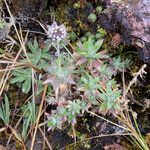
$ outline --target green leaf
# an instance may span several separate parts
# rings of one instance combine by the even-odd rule
[[[28,48],[32,51],[32,53],[36,52],[37,48],[35,48],[33,44],[29,42],[28,44]]]
[[[111,109],[113,107],[114,103],[113,102],[109,102],[108,100],[107,105],[107,109]]]
[[[21,77],[16,77],[12,79],[11,79],[10,83],[15,84],[13,83],[22,82],[27,79],[25,78],[27,77],[23,76]]]
[[[0,109],[0,117],[4,122],[7,126],[8,125],[10,121],[10,113],[9,102],[8,98],[6,94],[4,94],[4,97],[5,103],[2,103]]]
[[[33,52],[31,53],[35,53],[38,49],[39,48],[36,38],[35,39],[33,45],[30,41],[28,44],[28,48]]]
[[[113,107],[114,109],[118,109],[119,110],[120,109],[120,105],[118,103],[114,103]]]
[[[47,60],[51,60],[51,56],[46,53],[42,53],[42,57],[41,55],[42,58]]]
[[[23,121],[23,128],[21,134],[22,138],[25,139],[27,135],[28,130],[30,123],[30,118],[32,117],[27,117],[29,118],[24,118]]]
[[[4,50],[0,48],[0,52],[2,55],[5,51]]]
[[[33,126],[36,122],[37,117],[36,110],[36,106],[34,102],[30,102],[32,103],[28,103],[28,107],[30,112],[31,115],[32,113],[31,118],[31,123]]]
[[[106,110],[107,108],[107,103],[106,102],[102,102],[100,106],[100,111]]]
[[[34,65],[40,69],[41,69],[45,68],[41,66],[44,66],[42,65],[47,63],[47,60],[51,60],[51,56],[48,52],[51,46],[50,44],[49,46],[49,44],[45,46],[46,47],[42,49],[40,48],[39,47],[37,41],[34,41],[34,44],[29,43],[29,48],[30,46],[31,53],[27,53],[28,56],[33,65]]]
[[[50,50],[51,46],[50,44],[47,44],[43,50],[44,53],[46,53]]]
[[[2,108],[0,106],[0,117],[4,122],[4,116]]]
[[[31,87],[31,78],[29,81],[29,79],[25,81],[24,82],[22,86],[22,92],[24,93],[28,93],[30,91]]]
[[[4,95],[5,101],[5,123],[8,124],[9,124],[9,118],[10,114],[9,101],[7,95],[6,94]]]
[[[37,50],[39,48],[38,43],[36,37],[34,40],[34,48]]]
[[[103,42],[103,39],[102,39],[95,41],[95,39],[91,36],[89,36],[88,40],[82,43],[79,41],[77,44],[78,48],[77,49],[79,54],[83,56],[88,59],[93,59],[91,60],[96,59],[97,59],[103,56],[99,56],[101,55],[97,53],[99,49],[100,49]],[[105,56],[106,58],[106,55]]]
[[[102,100],[107,102],[108,101],[107,97],[105,93],[103,93],[99,94],[99,95]]]
[[[100,49],[102,45],[104,40],[102,39],[99,40],[95,42],[97,43],[94,44],[94,49],[96,53],[99,49]]]

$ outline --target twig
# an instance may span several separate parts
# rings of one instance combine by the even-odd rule
[[[92,115],[96,116],[101,119],[104,120],[109,123],[114,125],[127,131],[129,131],[129,129],[122,126],[109,120],[104,118],[104,117],[98,115],[91,111],[86,111]]]
[[[144,64],[138,72],[133,75],[135,75],[131,81],[130,82],[127,88],[124,92],[122,98],[125,98],[126,95],[130,89],[132,85],[136,83],[138,77],[139,75],[142,79],[142,75],[147,73],[146,72],[146,71],[143,70],[148,66],[145,64]]]
[[[48,140],[43,132],[39,126],[38,128],[40,131],[43,137],[46,142],[46,143],[50,150],[53,150],[51,145],[50,144]]]
[[[122,134],[113,134],[101,135],[95,136],[88,138],[86,138],[82,140],[76,142],[76,144],[80,143],[85,141],[94,139],[99,138],[113,136],[122,136],[131,135],[132,137],[132,134],[130,133],[124,133]],[[70,144],[69,145],[62,148],[59,150],[62,150],[66,148],[68,148],[74,145],[74,143]]]

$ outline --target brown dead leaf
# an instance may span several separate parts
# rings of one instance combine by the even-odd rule
[[[103,61],[99,60],[93,60],[92,62],[92,66],[96,68],[97,68],[103,64]]]
[[[60,93],[64,93],[67,92],[68,88],[68,87],[66,83],[61,83],[59,86]]]
[[[112,47],[116,47],[121,43],[122,39],[121,35],[120,35],[116,33],[113,37],[111,41],[111,45]]]
[[[66,100],[64,100],[66,99],[62,97],[60,98],[59,99],[58,106],[64,106],[68,105],[68,101]]]
[[[86,62],[87,60],[87,59],[83,57],[77,61],[76,65],[80,65]]]
[[[106,83],[103,81],[99,81],[100,84],[103,89],[106,89]]]

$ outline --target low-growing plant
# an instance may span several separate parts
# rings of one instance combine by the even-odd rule
[[[81,79],[80,86],[79,84],[79,89],[80,91],[84,91],[84,97],[86,97],[91,103],[96,105],[98,103],[97,98],[97,93],[100,86],[99,83],[99,78],[97,77],[94,78],[93,76],[87,74],[86,76],[82,76]]]
[[[47,78],[44,82],[44,84],[49,84],[47,83],[51,84],[55,92],[56,96],[57,97],[58,97],[58,93],[62,85],[66,85],[67,87],[67,84],[75,84],[75,83],[72,76],[73,74],[73,72],[75,68],[73,64],[73,61],[67,53],[67,55],[63,54],[65,55],[59,55],[59,57],[52,61],[50,66],[46,69],[47,74]]]
[[[108,56],[103,54],[104,55],[99,55],[101,54],[97,52],[100,50],[100,49],[103,43],[103,39],[102,39],[95,41],[95,39],[91,37],[89,37],[88,40],[83,43],[80,42],[80,40],[77,44],[78,48],[77,49],[77,53],[78,53],[84,57],[88,59],[95,59],[104,58],[108,58]]]
[[[76,65],[79,65],[86,64],[87,68],[90,70],[97,65],[99,65],[101,62],[101,60],[109,59],[109,57],[106,53],[106,51],[100,51],[100,49],[103,43],[103,39],[94,40],[96,39],[92,36],[90,36],[89,35],[88,40],[84,41],[83,43],[79,41],[78,43],[77,41],[77,52],[73,52],[75,53],[73,54],[76,59]]]
[[[49,45],[48,43],[45,47],[44,45],[44,48],[40,48],[38,43],[36,39],[35,39],[33,43],[33,45],[30,41],[28,44],[29,51],[28,51],[27,55],[29,59],[32,64],[33,65],[37,67],[39,69],[43,69],[47,67],[49,63],[47,63],[51,60],[51,56],[49,52],[49,51],[51,47],[50,43]]]
[[[85,102],[81,100],[77,99],[78,100],[68,101],[68,104],[65,106],[61,106],[57,107],[57,109],[52,111],[52,113],[50,114],[46,113],[47,119],[48,119],[48,123],[47,124],[49,128],[47,129],[50,130],[54,130],[57,126],[57,128],[62,129],[63,123],[67,121],[69,122],[67,123],[76,123],[76,117],[79,115],[83,114],[87,108],[87,106],[86,102]]]
[[[115,57],[111,58],[111,57],[107,55],[106,51],[101,51],[101,47],[103,43],[103,39],[95,40],[94,36],[89,36],[88,40],[84,41],[83,43],[79,41],[77,44],[77,51],[73,55],[76,61],[76,65],[77,66],[73,65],[74,61],[71,57],[66,57],[66,55],[60,55],[55,59],[53,61],[49,67],[47,68],[46,72],[49,72],[47,78],[44,82],[44,84],[50,83],[55,91],[55,96],[49,96],[46,101],[51,105],[57,105],[56,110],[52,110],[51,114],[46,113],[48,119],[48,123],[49,129],[59,128],[63,128],[63,123],[67,122],[71,122],[70,120],[76,120],[76,118],[80,113],[81,110],[86,111],[90,106],[99,108],[100,111],[107,110],[116,110],[120,109],[120,101],[122,91],[118,89],[118,85],[113,78],[118,73],[116,72],[121,71],[127,67],[129,61],[122,62],[120,56],[119,58]],[[59,100],[58,95],[60,87],[63,83],[68,84],[72,84],[76,85],[74,81],[77,81],[77,90],[83,94],[78,94],[81,98],[80,102],[84,103],[81,108],[79,101],[73,100],[66,101],[64,96],[62,101],[60,98]],[[74,74],[77,78],[72,78]],[[92,65],[92,67],[88,66]]]
[[[29,50],[27,53],[27,55],[31,64],[31,68],[29,63],[29,66],[27,60],[20,60],[20,62],[28,64],[27,65],[27,67],[22,69],[15,69],[12,73],[14,77],[12,78],[10,82],[13,84],[17,83],[21,88],[23,93],[27,93],[31,90],[32,80],[32,69],[34,69],[35,72],[45,68],[50,64],[48,63],[51,59],[51,55],[49,54],[49,50],[51,46],[48,43],[44,48],[40,48],[36,39],[35,38],[33,45],[30,41],[28,44]],[[32,67],[33,65],[33,68]],[[38,73],[37,74],[38,76]]]
[[[121,61],[121,57],[119,56],[120,57],[116,57],[112,58],[111,66],[112,65],[114,67],[115,71],[119,71],[122,72],[124,68],[127,68],[130,64],[131,61],[128,59],[124,60],[126,61]]]
[[[23,93],[28,93],[30,91],[32,83],[32,70],[29,68],[25,69],[18,69],[13,71],[13,76],[14,76],[11,80],[10,82],[13,84],[17,83],[19,87],[20,85]],[[21,85],[18,84],[19,82]]]
[[[120,108],[119,101],[118,101],[121,97],[121,90],[119,90],[116,86],[116,84],[114,80],[109,80],[107,84],[106,83],[106,87],[105,92],[103,89],[101,93],[99,93],[99,96],[102,101],[102,103],[100,105],[100,110],[108,110],[112,109],[116,110]]]
[[[77,121],[77,117],[83,116],[85,112],[96,116],[108,112],[113,114],[120,121],[124,124],[122,126],[108,120],[109,123],[111,123],[130,132],[136,140],[135,141],[143,147],[147,148],[147,145],[143,142],[144,140],[140,134],[138,127],[135,128],[130,122],[130,118],[126,118],[124,114],[124,108],[128,109],[126,106],[124,101],[120,102],[123,99],[131,86],[130,85],[124,93],[122,89],[115,80],[116,73],[123,72],[130,64],[129,58],[122,62],[122,58],[119,56],[114,57],[106,52],[108,51],[103,49],[102,45],[104,41],[102,37],[106,34],[104,30],[99,29],[99,33],[92,35],[90,32],[76,43],[77,47],[73,47],[67,38],[67,31],[64,25],[58,25],[54,21],[52,25],[47,25],[47,30],[45,29],[47,37],[45,44],[45,46],[39,46],[38,41],[35,39],[33,43],[29,42],[24,51],[24,55],[21,54],[18,58],[19,63],[23,65],[24,68],[14,69],[12,72],[12,78],[10,82],[17,85],[21,88],[23,93],[28,93],[32,90],[34,99],[38,95],[40,98],[43,90],[42,100],[39,108],[39,112],[37,112],[35,101],[30,102],[22,108],[22,127],[21,134],[18,134],[23,142],[25,142],[31,130],[34,131],[32,146],[33,147],[40,118],[45,109],[43,109],[45,99],[52,109],[48,112],[45,112],[47,118],[46,122],[49,130],[53,130],[56,128],[63,129],[64,125],[69,124],[73,125],[74,135],[75,127],[74,125]],[[0,117],[4,124],[8,125],[10,121],[10,111],[8,98],[5,94],[5,103],[2,103],[0,110]],[[94,22],[98,18],[91,13],[88,18],[90,21]],[[58,51],[52,57],[49,51],[52,46],[52,50]],[[96,7],[96,13],[101,13],[102,9],[101,7]],[[4,27],[0,21],[0,29]],[[51,92],[49,92],[48,84],[50,84]],[[65,49],[69,53],[63,53]],[[71,46],[71,50],[67,47]],[[125,109],[125,113],[129,113]],[[107,119],[100,117],[107,121]],[[75,36],[74,39],[78,39]],[[65,38],[67,42],[65,44]],[[69,42],[69,46],[65,46],[68,44]],[[135,123],[137,127],[136,121]]]
[[[115,70],[108,64],[106,63],[101,65],[97,68],[99,72],[99,76],[102,81],[107,81],[111,79],[112,79],[112,78],[115,73]]]
[[[90,15],[89,13],[88,20],[91,22],[95,22],[97,19],[97,17],[95,13],[91,13]]]

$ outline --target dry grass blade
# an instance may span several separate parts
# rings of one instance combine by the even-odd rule
[[[15,24],[15,20],[11,12],[10,11],[9,7],[6,1],[7,0],[4,0],[6,6],[11,19],[12,23],[14,27],[19,41],[21,46],[28,61],[29,62],[30,62],[29,58],[28,58],[25,45],[25,41],[26,41],[28,40],[24,40],[23,37],[21,27],[20,28],[20,35],[17,28]],[[28,36],[28,31],[27,34]]]
[[[25,38],[25,40],[23,39],[22,35],[20,36],[16,26],[15,23],[14,19],[9,9],[9,7],[6,1],[7,0],[4,0],[6,6],[8,11],[11,18],[11,20],[17,34],[17,36],[21,45],[21,47],[18,52],[16,56],[13,61],[12,65],[10,66],[14,67],[14,63],[15,63],[19,56],[22,51],[23,50],[26,56],[26,53],[25,42],[23,41],[27,41],[28,33],[28,31]],[[0,84],[0,97],[2,95],[4,88],[9,77],[11,72],[11,70],[5,70],[5,72]]]
[[[76,132],[74,123],[72,123],[72,127],[74,140],[74,141],[75,146],[77,141],[76,136]]]
[[[136,144],[137,144],[140,149],[145,150],[149,150],[149,149],[142,136],[138,128],[138,126],[135,126],[136,125],[136,121],[135,123],[134,121],[135,125],[133,125],[132,121],[130,117],[129,111],[127,108],[124,113],[122,112],[121,111],[119,115],[117,115],[118,120],[123,123],[123,124],[127,129],[128,127],[128,131],[133,135],[131,137]],[[134,115],[133,118],[134,120]]]
[[[6,128],[4,127],[2,128],[0,128],[0,132],[2,132],[6,130]]]
[[[15,126],[13,130],[15,131],[19,125],[22,120],[23,116],[24,116],[27,110],[21,115],[21,116]],[[7,141],[7,146],[6,146],[7,148],[13,135],[13,133],[11,133]]]
[[[36,135],[39,122],[41,115],[43,106],[45,99],[46,94],[48,86],[47,83],[44,87],[44,89],[41,102],[39,109],[37,118],[36,123],[36,124],[33,136],[32,141],[31,147],[30,150],[33,150],[34,146],[35,140]]]
[[[16,62],[3,60],[0,60],[0,64],[10,64],[23,65],[25,63]]]

